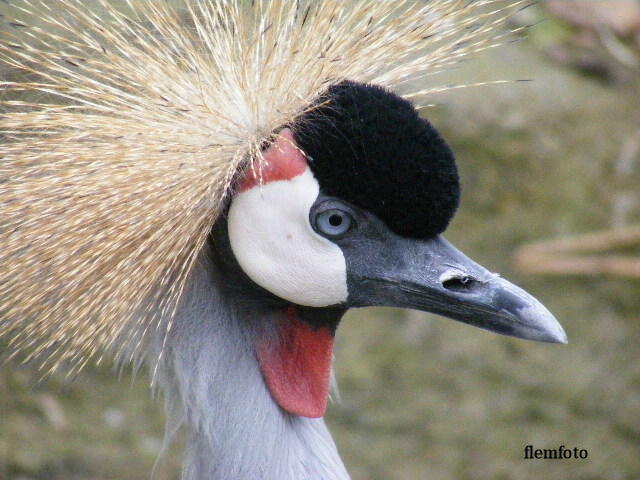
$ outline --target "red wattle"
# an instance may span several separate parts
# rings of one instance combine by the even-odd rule
[[[290,413],[300,416],[314,418],[323,417],[327,406],[334,336],[328,328],[323,327],[314,329],[299,318],[295,307],[291,306],[287,311],[287,315],[281,319],[278,328],[278,337],[273,341],[259,341],[256,348],[262,374],[271,394],[280,407]]]

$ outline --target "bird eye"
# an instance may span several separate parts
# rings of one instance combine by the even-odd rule
[[[336,209],[332,209],[321,212],[317,215],[315,221],[315,225],[318,232],[331,237],[334,237],[342,235],[348,231],[352,226],[353,220],[350,214],[344,211]]]

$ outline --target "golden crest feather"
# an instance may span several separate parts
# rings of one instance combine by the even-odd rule
[[[10,352],[38,359],[48,371],[68,362],[78,369],[97,354],[137,352],[150,331],[172,323],[158,321],[173,316],[186,280],[240,170],[260,156],[261,146],[277,128],[292,122],[329,86],[344,79],[381,84],[408,97],[425,95],[442,87],[415,81],[436,74],[469,55],[501,43],[506,33],[500,27],[522,2],[441,0],[437,1],[382,0],[340,1],[235,0],[187,1],[182,10],[161,1],[111,3],[99,0],[99,14],[80,0],[20,0],[5,8],[0,40],[0,64],[20,76],[16,81],[0,81],[0,337],[9,343]]]

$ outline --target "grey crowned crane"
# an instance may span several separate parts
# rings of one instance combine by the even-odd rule
[[[3,99],[0,205],[4,223],[0,230],[3,271],[0,275],[0,335],[7,337],[14,352],[42,361],[43,369],[80,368],[92,357],[112,353],[121,361],[148,362],[154,382],[163,390],[173,425],[184,424],[188,434],[184,479],[328,480],[349,478],[323,420],[329,393],[334,335],[343,314],[350,308],[379,305],[428,311],[502,334],[546,342],[566,342],[566,335],[554,317],[531,295],[469,259],[441,236],[458,207],[459,185],[453,153],[438,133],[407,98],[425,95],[438,88],[394,94],[391,89],[441,69],[465,55],[493,46],[503,35],[495,29],[514,8],[491,1],[380,2],[188,2],[187,20],[163,2],[117,9],[102,1],[102,18],[75,0],[23,2],[23,11],[38,18],[38,26],[21,20],[0,43],[0,56],[8,65],[41,78],[2,84],[8,95]],[[47,93],[34,102],[11,99],[14,91]]]

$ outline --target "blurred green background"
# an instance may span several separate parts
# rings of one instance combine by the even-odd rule
[[[353,480],[562,478],[568,480],[640,479],[640,279],[564,276],[530,276],[514,269],[513,252],[525,243],[634,224],[640,217],[640,4],[637,0],[589,1],[547,0],[521,12],[513,18],[513,26],[535,24],[522,39],[482,55],[452,71],[444,82],[459,83],[504,79],[531,81],[456,90],[431,98],[438,106],[422,111],[450,142],[457,156],[463,184],[463,203],[446,236],[458,247],[489,268],[522,285],[547,305],[566,328],[570,343],[565,346],[532,343],[499,336],[427,314],[374,308],[350,312],[340,327],[336,350],[336,372],[342,399],[329,407],[328,422]],[[39,382],[39,372],[11,361],[0,368],[0,480],[147,479],[163,442],[163,412],[161,399],[151,400],[147,375],[115,374],[111,368],[89,368],[74,380],[58,375]],[[523,460],[524,447],[530,443],[537,448],[577,447],[589,450],[587,460]],[[179,478],[181,442],[179,438],[157,469],[157,479]],[[640,256],[640,238],[636,246],[625,253]]]

